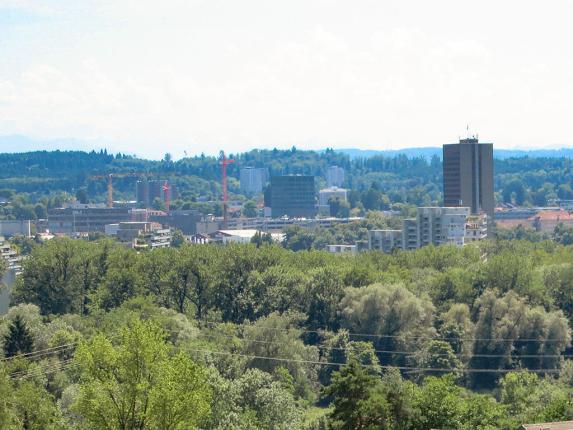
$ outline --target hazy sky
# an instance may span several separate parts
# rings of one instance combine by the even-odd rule
[[[455,141],[469,123],[471,131],[502,148],[533,148],[573,146],[573,24],[572,0],[533,1],[515,0],[487,1],[285,0],[0,0],[0,135],[22,134],[38,139],[71,138],[89,141],[87,145],[155,157],[170,151],[176,159],[187,153],[237,152],[257,147],[342,148],[388,149],[416,146],[435,146]]]

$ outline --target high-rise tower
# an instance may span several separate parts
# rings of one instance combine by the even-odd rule
[[[443,172],[444,206],[457,207],[469,207],[473,215],[484,211],[490,220],[493,220],[494,210],[493,161],[493,143],[479,143],[477,137],[464,139],[460,139],[459,143],[443,145]]]

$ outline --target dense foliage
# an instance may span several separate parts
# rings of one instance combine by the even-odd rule
[[[546,241],[493,241],[460,249],[447,246],[393,254],[365,253],[354,256],[340,256],[318,251],[294,252],[261,240],[254,244],[229,246],[198,245],[136,253],[108,241],[92,242],[58,238],[33,247],[12,296],[12,307],[0,323],[5,358],[0,361],[0,428],[187,429],[516,429],[522,422],[573,419],[573,367],[571,341],[573,315],[573,247]]]

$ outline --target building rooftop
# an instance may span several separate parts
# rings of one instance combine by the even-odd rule
[[[573,221],[573,213],[563,210],[556,211],[544,211],[538,212],[535,216],[535,218],[539,218],[542,221]]]
[[[573,421],[568,421],[564,422],[543,423],[531,424],[525,424],[521,426],[519,430],[573,430]]]
[[[217,232],[223,235],[239,237],[246,238],[251,238],[259,231],[255,229],[239,229],[237,230],[220,230]]]

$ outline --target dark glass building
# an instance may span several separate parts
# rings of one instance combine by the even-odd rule
[[[484,211],[491,221],[494,213],[493,158],[493,143],[479,143],[477,138],[469,138],[467,139],[460,139],[459,143],[443,145],[443,172],[444,206],[449,207],[469,207],[473,215]]]
[[[265,194],[266,205],[271,207],[271,216],[274,218],[285,216],[293,218],[313,218],[316,216],[315,185],[314,176],[290,175],[286,176],[272,176],[270,186]]]

